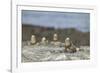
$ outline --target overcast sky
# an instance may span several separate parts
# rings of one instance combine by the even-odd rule
[[[55,12],[51,11],[53,12],[48,11],[50,12],[46,11],[40,11],[26,10],[22,10],[22,23],[25,24],[38,25],[47,27],[62,28],[76,28],[77,29],[85,32],[86,31],[90,31],[90,14],[88,13],[78,13],[72,12],[74,13],[70,12]]]

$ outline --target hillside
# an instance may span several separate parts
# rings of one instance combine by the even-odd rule
[[[55,33],[57,33],[59,38],[59,41],[64,42],[64,41],[66,37],[70,37],[72,41],[76,46],[81,46],[79,45],[84,46],[89,46],[90,44],[90,32],[83,32],[73,28],[60,29],[59,27],[59,29],[55,29],[52,27],[53,28],[50,27],[36,26],[26,24],[22,24],[22,41],[29,41],[31,37],[31,36],[33,33],[36,37],[38,43],[44,35],[48,40],[48,41],[52,41],[53,35]]]

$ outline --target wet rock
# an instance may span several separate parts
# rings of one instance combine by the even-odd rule
[[[61,54],[60,54],[54,59],[57,60],[63,60],[61,59],[65,60],[66,59],[66,55],[63,53]]]
[[[90,59],[90,51],[89,46],[85,47],[86,46],[81,46],[79,51],[74,53],[66,52],[62,51],[65,49],[64,47],[52,46],[50,44],[46,46],[42,45],[38,45],[26,46],[28,45],[24,46],[23,45],[22,52],[22,62],[36,62],[51,61],[61,61],[76,60],[86,60]]]

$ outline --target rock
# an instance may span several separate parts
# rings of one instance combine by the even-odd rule
[[[64,50],[64,47],[58,47],[50,46],[52,47],[48,46],[43,46],[45,45],[41,46],[36,46],[34,47],[28,46],[27,45],[23,47],[22,52],[22,62],[36,62],[51,61],[61,61],[76,60],[86,60],[90,59],[90,55],[88,51],[89,51],[89,47],[90,46],[86,47],[83,46],[79,48],[84,50],[82,51],[79,50],[79,52],[74,53],[60,52],[62,53],[58,52]]]
[[[61,42],[57,41],[56,42],[54,41],[51,42],[52,45],[60,47],[61,46]]]
[[[72,60],[78,60],[78,57],[73,57],[75,56],[69,58]]]
[[[66,55],[64,53],[59,55],[54,59],[57,60],[63,60],[61,59],[65,60],[66,59]]]

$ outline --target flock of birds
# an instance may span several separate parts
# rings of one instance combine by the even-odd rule
[[[75,46],[72,42],[68,36],[65,40],[64,45],[64,49],[65,47],[64,51],[67,52],[73,53],[79,51],[79,48]],[[49,43],[47,39],[45,38],[47,37],[44,37],[42,38],[40,43],[37,43],[36,38],[35,34],[34,36],[33,34],[31,37],[30,45],[35,45],[40,44],[45,45]],[[58,35],[55,33],[53,36],[53,41],[50,42],[50,44],[53,44],[54,46],[58,46],[62,43],[58,41]]]

